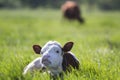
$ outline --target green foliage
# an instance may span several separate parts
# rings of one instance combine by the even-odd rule
[[[26,65],[34,59],[40,56],[36,55],[33,50],[32,47],[33,44],[40,44],[41,46],[45,43],[50,40],[55,40],[59,41],[62,45],[66,42],[68,41],[72,41],[75,43],[73,48],[72,51],[76,56],[79,60],[81,64],[81,70],[79,71],[74,70],[73,72],[64,76],[66,80],[119,80],[120,78],[120,46],[120,23],[119,25],[120,17],[120,12],[104,12],[94,11],[90,13],[83,11],[83,15],[85,19],[85,24],[80,24],[76,21],[70,22],[62,18],[60,11],[56,10],[46,9],[40,9],[36,10],[0,10],[0,80],[49,80],[49,75],[36,72],[32,75],[29,74],[25,76],[22,75],[23,70]]]
[[[99,7],[103,10],[120,10],[120,6],[119,3],[120,5],[120,0],[99,0]]]
[[[0,8],[11,8],[9,9],[14,8],[26,8],[24,7],[35,8],[42,7],[47,8],[45,7],[50,8],[60,8],[60,6],[66,1],[64,0],[0,0]],[[120,5],[120,0],[73,0],[71,1],[75,1],[79,4],[88,4],[90,8],[91,7],[94,7],[92,6],[97,5],[97,7],[98,7],[103,10],[120,10],[120,6],[119,3]]]

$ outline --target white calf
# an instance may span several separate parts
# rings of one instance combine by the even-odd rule
[[[41,47],[38,45],[33,45],[33,51],[34,49],[35,53],[40,54],[43,56],[41,57],[36,59],[29,64],[28,65],[24,70],[23,74],[25,74],[29,71],[31,72],[37,69],[42,69],[44,66],[50,73],[52,77],[53,75],[53,77],[57,75],[60,75],[64,70],[64,72],[69,71],[71,71],[71,68],[69,67],[73,67],[75,69],[79,69],[79,63],[78,59],[69,51],[71,50],[73,46],[73,42],[67,42],[63,47],[60,45],[61,44],[55,41],[51,41],[47,42],[43,47]]]

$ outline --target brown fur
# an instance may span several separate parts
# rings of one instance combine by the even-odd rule
[[[67,53],[63,55],[63,64],[62,62],[63,71],[65,71],[66,73],[66,71],[70,72],[71,71],[71,67],[75,69],[79,69],[79,61],[74,58],[72,54],[71,56],[71,53]]]
[[[67,1],[62,5],[61,9],[63,13],[63,16],[66,18],[70,20],[75,20],[75,19],[82,23],[84,23],[84,21],[82,17],[81,16],[80,8],[79,7],[76,2],[72,1]]]

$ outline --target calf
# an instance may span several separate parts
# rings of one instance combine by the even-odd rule
[[[61,73],[62,75],[62,72],[70,72],[72,70],[71,67],[75,69],[79,69],[79,63],[78,59],[74,56],[72,52],[69,51],[71,50],[73,46],[73,42],[67,42],[63,47],[60,45],[61,44],[55,41],[50,41],[48,42],[42,47],[38,45],[33,45],[33,49],[35,52],[35,53],[43,55],[41,57],[36,59],[27,66],[24,70],[23,74],[25,74],[29,71],[32,71],[36,69],[40,69],[43,70],[41,69],[46,68],[50,73],[50,74],[54,80],[56,79],[56,76],[61,76],[62,79]]]
[[[72,19],[76,20],[75,19],[79,21],[79,22],[84,23],[84,20],[81,16],[80,8],[79,7],[76,2],[72,1],[66,1],[61,7],[62,13],[63,11],[63,16],[68,19],[70,20],[74,20]]]

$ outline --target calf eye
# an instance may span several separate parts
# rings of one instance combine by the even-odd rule
[[[59,53],[58,49],[56,52],[57,53]]]

